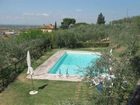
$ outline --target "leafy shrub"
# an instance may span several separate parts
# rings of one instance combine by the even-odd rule
[[[3,90],[11,81],[15,79],[18,74],[23,71],[26,66],[26,62],[25,57],[28,50],[30,50],[32,58],[35,59],[39,58],[45,50],[49,49],[49,48],[51,44],[50,40],[51,40],[49,36],[47,36],[39,31],[37,30],[32,30],[25,33],[21,33],[21,35],[19,36],[13,37],[9,39],[1,39],[0,42],[0,76],[0,90]],[[21,61],[21,65],[19,67],[18,65]],[[23,59],[23,61],[20,60]]]
[[[79,44],[78,42],[79,46],[84,47],[108,47],[109,46],[109,42],[79,42]]]

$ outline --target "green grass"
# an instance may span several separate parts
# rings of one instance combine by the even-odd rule
[[[38,80],[34,81],[35,87],[36,89],[41,86],[45,84],[49,84],[43,89],[40,89],[38,94],[33,96],[29,95],[29,91],[31,90],[31,84],[30,80],[25,80],[22,78],[21,80],[20,76],[14,83],[10,84],[6,90],[2,93],[0,95],[0,105],[53,105],[61,101],[69,99],[74,99],[75,97],[75,93],[77,84],[76,82],[72,82],[56,81]]]
[[[0,92],[0,105],[58,105],[59,101],[60,102],[66,101],[70,99],[76,101],[83,101],[87,100],[88,96],[89,96],[90,90],[84,83],[81,83],[80,87],[78,87],[78,82],[57,81],[39,80],[34,80],[35,88],[38,89],[38,87],[39,87],[45,84],[49,84],[43,89],[40,89],[38,94],[33,96],[29,95],[29,91],[31,90],[31,80],[26,79],[26,72],[27,70],[25,68],[24,72],[21,73],[14,82],[9,85],[1,94]],[[35,61],[33,61],[33,67],[35,68],[42,63],[47,59],[53,54],[60,49],[56,49],[44,53],[44,55],[37,60]],[[77,50],[79,49],[74,49]],[[82,48],[81,50],[83,50]],[[87,50],[86,48],[85,50]]]
[[[94,91],[92,89],[88,88],[86,84],[81,82],[81,84],[79,88],[78,86],[78,82],[57,81],[39,80],[34,80],[35,88],[35,89],[39,91],[39,93],[33,96],[29,95],[29,91],[32,90],[31,83],[31,81],[27,79],[23,78],[27,75],[23,74],[21,74],[16,80],[16,81],[12,83],[7,87],[5,91],[0,94],[0,105],[58,105],[58,103],[67,101],[72,100],[72,102],[81,102],[88,101],[88,99],[92,92],[90,91]],[[45,88],[41,89],[38,90],[38,87],[45,85],[43,84],[47,84],[47,86]]]

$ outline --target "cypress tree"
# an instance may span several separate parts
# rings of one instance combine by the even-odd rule
[[[105,24],[105,18],[101,12],[98,16],[97,20],[97,24]]]
[[[55,24],[54,27],[56,31],[57,28],[57,22],[55,20]]]

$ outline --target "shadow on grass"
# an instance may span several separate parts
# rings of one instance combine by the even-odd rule
[[[45,84],[43,85],[39,87],[38,86],[38,90],[42,90],[43,89],[47,86],[49,85],[47,84]]]

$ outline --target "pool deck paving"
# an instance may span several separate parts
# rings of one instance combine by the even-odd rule
[[[59,58],[63,56],[63,55],[66,51],[77,52],[88,52],[86,51],[77,51],[65,50],[61,50],[57,52],[53,55],[47,60],[42,64],[35,69],[32,77],[34,79],[50,80],[54,80],[69,81],[77,81],[77,82],[82,80],[84,78],[82,77],[78,76],[74,76],[68,75],[70,76],[66,75],[51,74],[48,73],[48,72],[59,59]],[[27,78],[30,79],[31,79],[31,75],[28,75]]]

